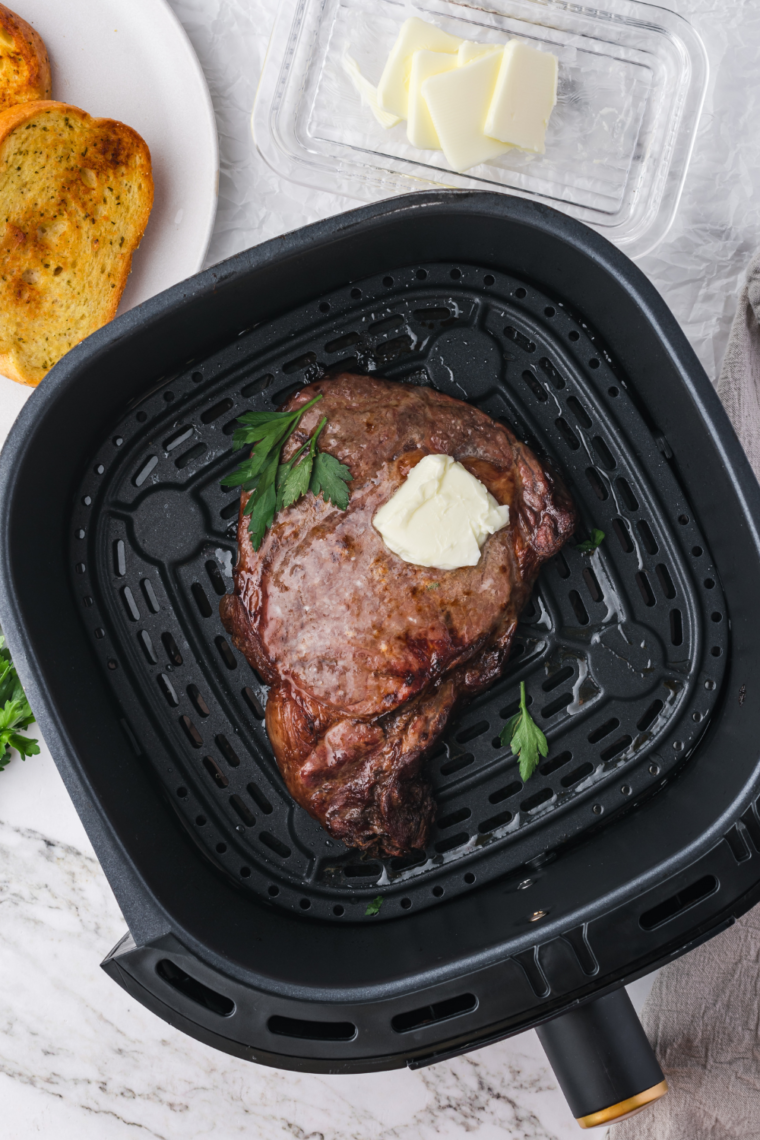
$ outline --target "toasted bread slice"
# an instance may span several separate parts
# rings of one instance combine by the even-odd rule
[[[0,113],[0,373],[26,385],[37,385],[50,368],[73,346],[114,317],[131,267],[132,256],[142,237],[154,199],[149,147],[133,129],[113,120],[92,118],[81,109],[59,102],[43,101],[18,105]]]
[[[0,110],[22,103],[49,99],[51,94],[51,70],[47,51],[39,34],[25,21],[4,5],[0,3]]]

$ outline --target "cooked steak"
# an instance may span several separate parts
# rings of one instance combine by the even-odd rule
[[[353,476],[349,506],[344,512],[309,493],[276,517],[257,554],[252,548],[241,506],[234,594],[221,599],[222,620],[238,648],[270,686],[265,722],[276,759],[291,795],[338,840],[376,855],[400,855],[425,846],[435,809],[423,759],[440,738],[454,709],[493,682],[504,668],[521,610],[527,602],[542,562],[556,553],[574,529],[575,510],[559,479],[510,430],[474,407],[431,389],[346,373],[305,387],[284,406],[291,411],[321,392],[323,399],[306,413],[286,448],[285,459],[328,417],[318,445],[348,466]],[[478,565],[445,572],[409,564],[388,550],[371,520],[425,454],[450,454],[482,481],[499,503],[510,505],[509,525],[487,538]]]

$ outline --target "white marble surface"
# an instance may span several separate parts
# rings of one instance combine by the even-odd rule
[[[123,922],[47,751],[23,764],[17,758],[0,777],[0,1093],[2,1140],[124,1140],[139,1137],[230,1140],[241,1135],[257,1140],[465,1140],[561,1140],[578,1134],[533,1033],[422,1071],[351,1077],[304,1076],[256,1067],[218,1053],[179,1034],[138,1006],[99,970],[99,960],[125,930]],[[690,17],[704,35],[712,64],[711,86],[682,207],[668,240],[641,265],[663,292],[712,377],[716,376],[735,305],[736,288],[751,250],[760,243],[760,157],[758,60],[760,56],[760,6],[753,0],[678,0],[678,10]],[[329,194],[281,184],[256,156],[249,133],[249,118],[276,0],[171,0],[199,55],[212,91],[220,131],[221,173],[219,213],[208,257],[209,264],[242,248],[353,204]],[[4,436],[29,391],[0,382],[0,439]],[[646,981],[636,989],[639,1002],[648,990]]]

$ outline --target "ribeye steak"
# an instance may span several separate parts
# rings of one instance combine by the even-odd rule
[[[277,515],[258,552],[253,551],[242,510],[248,496],[242,495],[234,592],[221,600],[222,619],[237,646],[270,686],[265,722],[277,762],[291,795],[338,840],[377,855],[400,855],[425,846],[435,810],[423,759],[441,736],[454,708],[495,681],[505,665],[520,612],[528,600],[542,562],[556,553],[573,531],[576,511],[560,480],[509,429],[476,408],[434,390],[365,376],[343,374],[308,385],[291,398],[282,410],[293,410],[321,392],[323,399],[307,411],[284,451],[286,459],[312,432],[323,415],[328,418],[318,445],[347,465],[353,476],[348,510],[342,511],[310,493]],[[487,539],[477,566],[445,571],[410,565],[389,551],[372,524],[373,517],[425,454],[450,454],[481,480],[500,504],[510,504],[510,522]]]

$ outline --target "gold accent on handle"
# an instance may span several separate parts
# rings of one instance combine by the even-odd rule
[[[618,1123],[638,1113],[651,1103],[659,1099],[668,1092],[668,1081],[664,1080],[642,1092],[606,1108],[578,1119],[578,1123],[582,1129],[589,1129],[604,1124]]]

